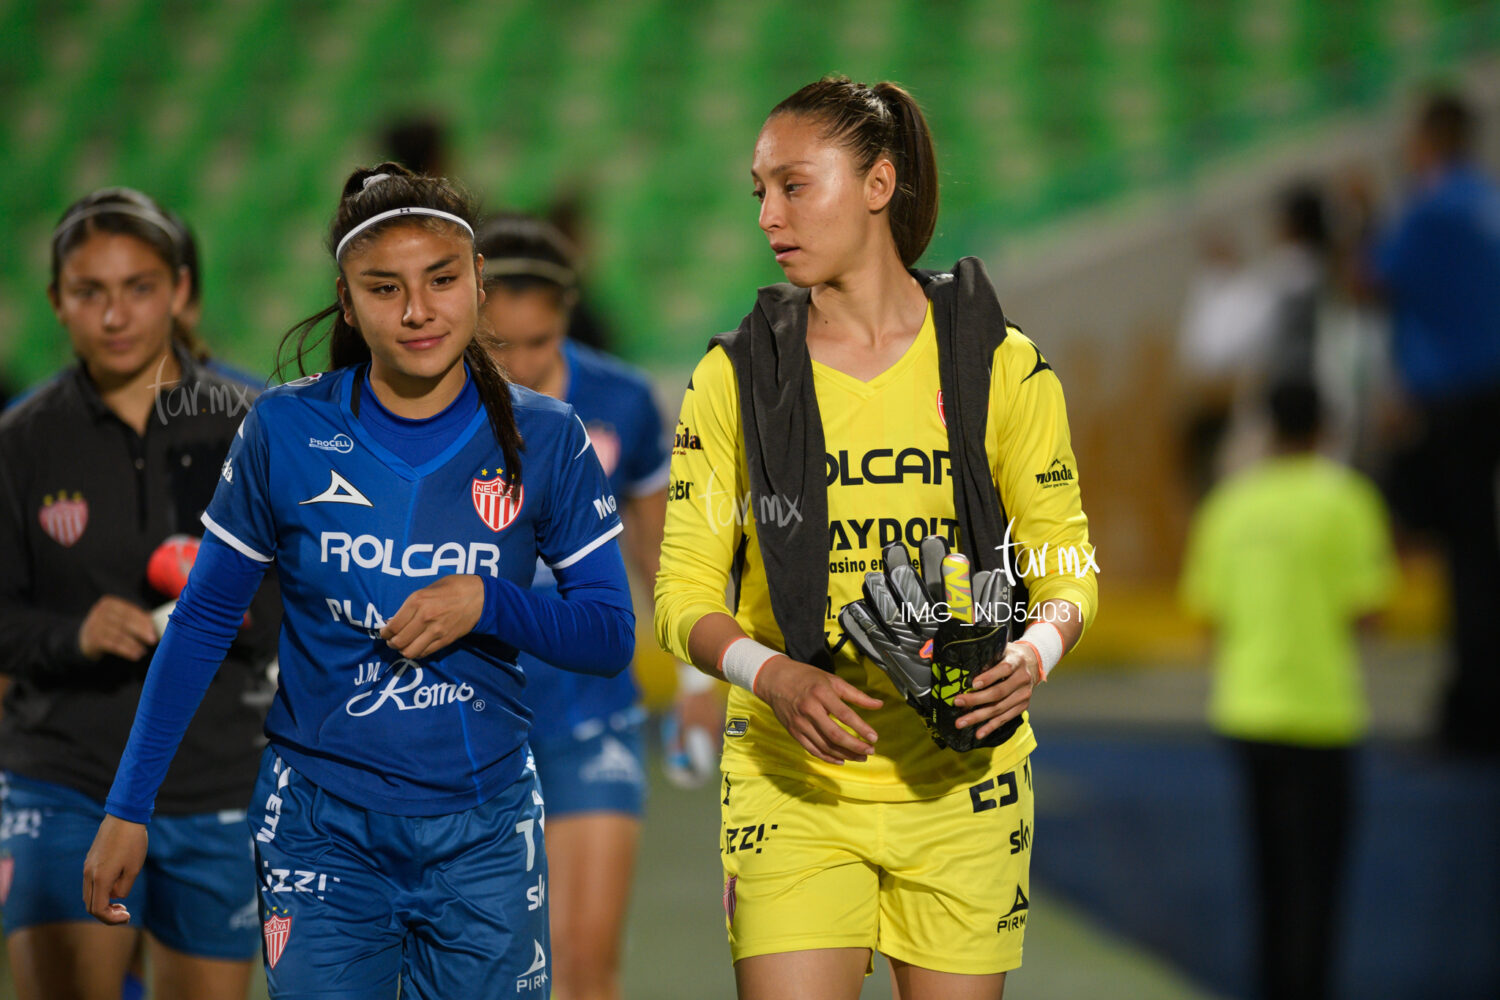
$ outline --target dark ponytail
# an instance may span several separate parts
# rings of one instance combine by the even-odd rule
[[[934,233],[939,203],[936,157],[930,131],[919,105],[905,89],[892,82],[880,82],[872,88],[841,75],[832,75],[805,86],[778,104],[767,118],[782,114],[803,116],[825,124],[825,138],[843,143],[851,152],[861,173],[868,171],[883,155],[890,158],[895,168],[898,186],[888,206],[891,231],[904,266],[912,267],[925,251]]]
[[[385,162],[370,168],[356,169],[347,180],[328,234],[328,250],[338,264],[337,250],[347,234],[374,216],[398,208],[428,208],[460,217],[473,227],[479,214],[471,198],[446,179],[415,174],[397,163]],[[277,351],[276,379],[283,379],[288,364],[295,363],[297,376],[307,375],[306,356],[326,340],[329,352],[329,368],[335,369],[368,363],[372,355],[360,331],[345,321],[342,305],[336,302],[293,326],[283,337]],[[491,337],[480,324],[463,355],[488,416],[494,437],[502,449],[512,485],[521,483],[520,453],[524,448],[512,408],[509,382],[490,354]],[[447,234],[455,229],[454,223],[432,215],[397,216],[361,231],[345,249],[346,254],[367,245],[392,225],[419,226]],[[325,330],[318,330],[331,317],[333,323]],[[290,346],[291,357],[282,359]]]
[[[97,190],[73,203],[63,214],[53,234],[51,249],[51,277],[49,288],[56,293],[63,261],[92,235],[99,233],[126,235],[148,246],[168,267],[174,287],[181,278],[181,269],[189,269],[190,299],[196,295],[196,247],[189,248],[186,230],[177,216],[162,209],[156,201],[142,192],[128,187],[110,187]],[[175,317],[172,321],[172,338],[193,357],[203,361],[210,357],[206,347],[182,321]]]

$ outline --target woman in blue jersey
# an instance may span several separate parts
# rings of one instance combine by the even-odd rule
[[[620,946],[644,802],[645,779],[642,731],[644,712],[631,674],[601,679],[558,670],[527,655],[521,661],[528,678],[524,701],[532,713],[532,744],[547,805],[551,919],[558,1000],[608,1000],[619,996]],[[515,382],[573,405],[582,420],[622,509],[625,529],[622,539],[630,563],[645,582],[655,579],[666,504],[669,449],[647,377],[614,358],[566,338],[576,294],[577,266],[573,248],[559,231],[545,221],[518,214],[502,214],[485,222],[477,240],[486,260],[484,312],[495,335],[498,359]],[[722,718],[722,700],[701,689],[678,699],[684,721],[706,716],[708,731],[716,733]],[[554,587],[552,571],[539,564],[534,588]]]
[[[580,420],[566,404],[508,385],[482,345],[483,258],[474,250],[471,204],[448,183],[386,163],[350,176],[328,238],[338,270],[338,302],[294,329],[299,367],[311,332],[329,316],[331,370],[266,392],[245,420],[206,515],[206,543],[159,650],[83,878],[89,911],[108,924],[130,919],[118,899],[139,869],[154,792],[253,583],[273,560],[281,574],[284,614],[278,691],[266,723],[269,744],[251,806],[268,981],[274,997],[543,997],[550,988],[542,802],[530,756],[517,653],[522,648],[562,668],[608,675],[623,669],[633,651],[633,617],[615,536],[621,531],[613,497]],[[556,574],[561,599],[528,591],[538,557]]]

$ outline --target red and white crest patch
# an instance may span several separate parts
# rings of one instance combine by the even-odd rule
[[[263,923],[263,931],[267,966],[274,968],[282,955],[288,942],[292,920],[290,916],[273,915]]]
[[[587,426],[586,430],[606,477],[612,476],[619,463],[621,451],[621,443],[619,437],[612,428],[604,424],[596,423]]]
[[[48,536],[64,547],[70,547],[78,541],[86,529],[89,511],[88,504],[81,493],[75,492],[70,496],[64,491],[54,497],[50,495],[44,498],[43,506],[38,515],[41,526]]]
[[[498,473],[490,478],[475,478],[472,483],[472,498],[476,512],[482,521],[493,531],[498,532],[506,528],[515,520],[522,508],[524,500],[524,485],[512,486]],[[487,470],[482,470],[481,477],[487,475]]]

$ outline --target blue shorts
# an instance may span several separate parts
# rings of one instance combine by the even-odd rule
[[[258,924],[251,853],[243,810],[216,813],[154,817],[149,826],[149,845],[145,865],[125,900],[134,925],[142,927],[167,947],[197,957],[233,960],[251,959],[257,950]],[[82,902],[82,864],[105,815],[103,804],[72,788],[7,774],[0,813],[0,904],[7,933],[41,924],[92,920]]]
[[[365,1000],[396,997],[398,980],[405,1000],[516,998],[547,1000],[551,990],[542,801],[534,770],[527,768],[513,784],[483,804],[459,813],[426,817],[395,816],[361,808],[320,789],[267,748],[253,798],[250,819],[259,873],[264,956],[270,996],[280,999]]]
[[[548,814],[554,818],[584,812],[617,812],[639,817],[643,814],[646,789],[644,762],[643,710],[635,708],[575,725],[568,734],[556,739],[535,742],[533,746],[539,778],[546,797]]]

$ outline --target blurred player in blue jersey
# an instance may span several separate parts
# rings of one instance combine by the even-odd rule
[[[264,961],[273,998],[547,997],[550,985],[542,799],[530,757],[518,651],[523,648],[562,668],[613,676],[631,659],[634,622],[617,543],[617,505],[582,423],[568,405],[508,384],[487,353],[480,328],[483,258],[474,250],[471,203],[449,184],[388,163],[350,176],[328,237],[339,270],[337,303],[292,330],[299,369],[316,327],[331,316],[330,370],[266,392],[244,420],[204,519],[206,541],[155,659],[83,878],[89,911],[107,924],[125,923],[131,915],[118,902],[139,870],[155,791],[261,571],[275,561],[284,587],[280,685],[265,725],[269,743],[249,814],[260,884]],[[538,557],[557,575],[558,596],[529,591]]]
[[[635,681],[629,673],[603,678],[562,671],[524,653],[521,662],[527,678],[524,701],[533,714],[531,743],[549,812],[547,837],[555,966],[557,1000],[610,1000],[619,996],[620,947],[645,793],[642,726],[644,715]],[[515,382],[571,404],[584,422],[613,492],[623,506],[625,551],[648,588],[656,574],[665,512],[669,450],[658,410],[645,375],[612,357],[566,338],[577,282],[576,257],[566,238],[549,223],[525,215],[507,214],[490,219],[480,229],[478,245],[486,260],[484,312],[495,334],[498,359]],[[711,691],[681,702],[686,711],[707,715],[714,733],[719,704]],[[543,591],[556,586],[551,569],[539,562],[533,587]]]

